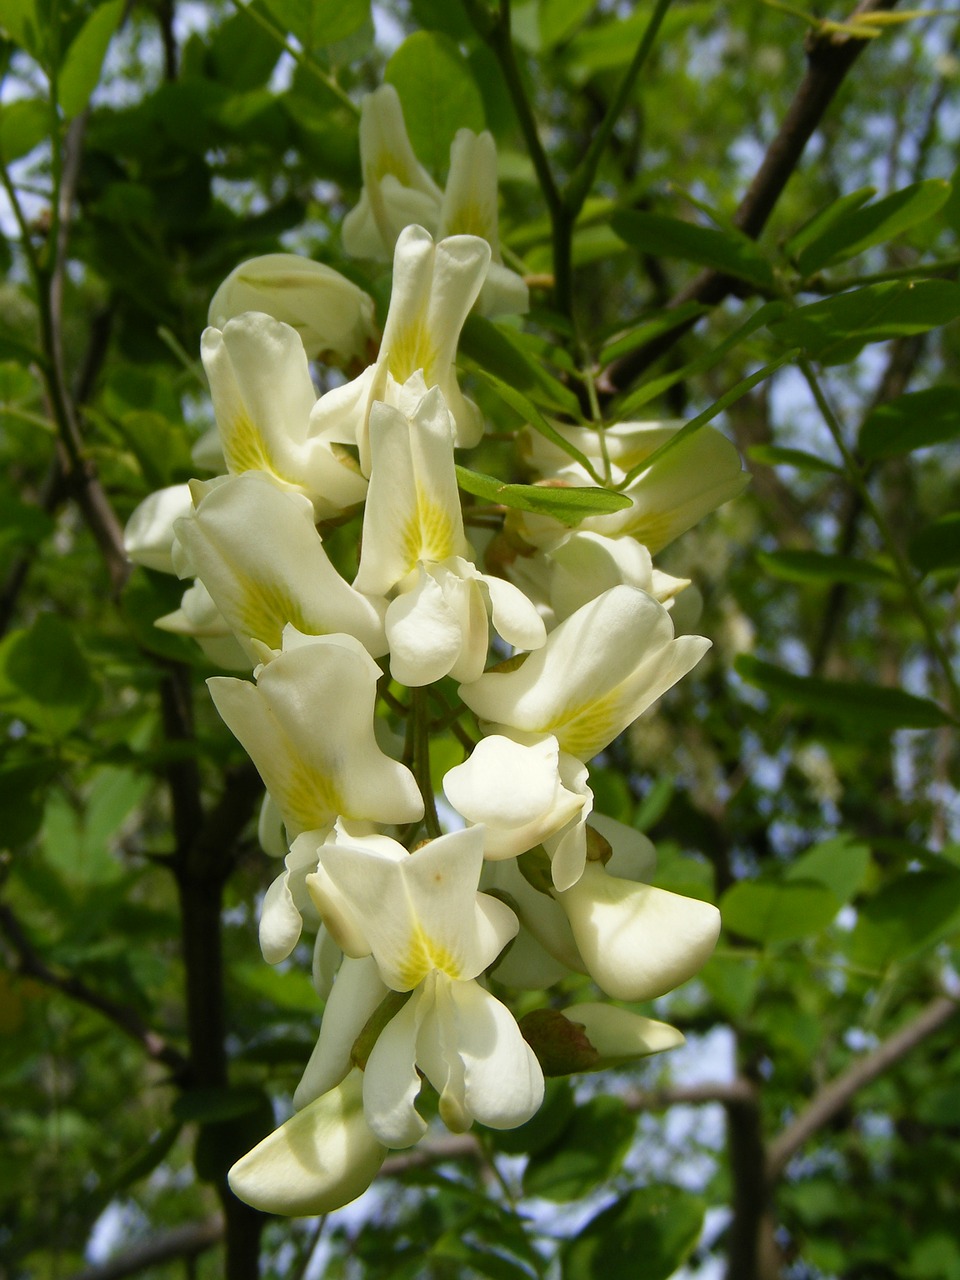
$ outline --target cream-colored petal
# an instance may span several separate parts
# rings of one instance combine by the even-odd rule
[[[362,1103],[362,1080],[360,1070],[354,1070],[341,1084],[299,1112],[233,1165],[227,1178],[236,1197],[265,1212],[293,1216],[325,1214],[352,1201],[370,1185],[386,1155],[386,1148],[376,1141],[364,1118]]]
[[[423,992],[415,992],[380,1034],[368,1058],[363,1081],[364,1112],[372,1132],[389,1148],[403,1149],[419,1141],[428,1127],[414,1106],[421,1087],[416,1067],[416,1050],[418,1030],[423,1011]]]
[[[319,1037],[294,1095],[294,1107],[300,1109],[339,1084],[351,1070],[351,1052],[368,1019],[378,1007],[388,990],[379,977],[376,965],[372,958],[354,959],[348,957],[343,960],[325,1007]]]
[[[312,637],[309,644],[280,654],[262,668],[257,684],[217,677],[208,682],[217,710],[249,753],[282,812],[289,834],[328,827],[338,815],[387,823],[413,821],[423,815],[422,799],[410,771],[382,754],[376,744],[372,727],[379,669],[357,640],[345,635]]]
[[[180,484],[161,489],[151,494],[139,504],[130,517],[124,530],[124,548],[129,559],[136,564],[165,573],[174,573],[173,552],[175,538],[174,527],[176,520],[192,511],[192,501],[188,484]]]
[[[579,881],[570,889],[556,896],[568,916],[579,950],[595,983],[609,996],[629,1001],[647,1000],[662,995],[688,980],[702,967],[714,949],[720,928],[720,913],[712,904],[608,875],[600,864],[588,862]]]
[[[221,330],[228,321],[246,311],[261,312],[289,325],[299,334],[308,358],[312,360],[322,356],[333,361],[348,362],[370,357],[370,350],[377,337],[373,299],[361,289],[329,266],[295,254],[271,253],[250,259],[237,266],[217,289],[209,308],[208,325]]]
[[[599,1060],[592,1069],[597,1070],[620,1067],[639,1058],[678,1047],[684,1043],[684,1037],[680,1031],[668,1024],[650,1019],[613,1005],[589,1002],[574,1005],[562,1011],[567,1019],[582,1026],[588,1039],[599,1055]]]
[[[193,513],[177,522],[178,541],[185,548],[192,572],[201,579],[228,624],[249,652],[252,667],[259,657],[251,640],[278,649],[284,627],[289,623],[308,635],[344,633],[355,636],[374,657],[387,651],[383,622],[386,602],[361,594],[346,583],[329,561],[314,523],[314,508],[304,496],[278,488],[265,473],[252,472],[228,478],[205,493]]]

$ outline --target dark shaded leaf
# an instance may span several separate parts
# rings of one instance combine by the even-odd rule
[[[741,655],[735,662],[736,670],[744,679],[768,693],[775,701],[789,704],[815,716],[848,725],[852,723],[862,730],[869,728],[878,732],[889,732],[901,728],[936,728],[952,722],[951,717],[933,702],[898,689],[880,687],[864,683],[799,676],[749,655]]]
[[[909,393],[877,406],[866,417],[859,434],[859,451],[866,460],[875,460],[898,456],[919,448],[950,442],[960,436],[960,389],[943,386]]]
[[[762,252],[750,238],[736,231],[720,231],[662,215],[631,210],[617,213],[612,220],[613,229],[624,241],[642,253],[659,257],[676,258],[718,270],[764,289],[772,287],[774,278],[772,267]]]
[[[883,566],[849,556],[803,551],[786,550],[777,552],[758,552],[756,558],[765,571],[777,578],[792,582],[828,585],[836,582],[873,585],[896,583],[895,575]]]
[[[561,1280],[640,1280],[666,1280],[675,1273],[692,1251],[700,1235],[705,1209],[703,1201],[686,1191],[666,1184],[655,1184],[631,1191],[592,1219],[563,1250]]]

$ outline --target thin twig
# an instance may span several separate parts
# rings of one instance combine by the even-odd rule
[[[807,40],[808,68],[785,116],[732,220],[734,226],[754,240],[759,236],[812,136],[851,67],[871,40],[846,34],[824,33]],[[694,326],[697,319],[692,319],[613,362],[605,371],[601,389],[609,395],[622,391]],[[702,273],[667,304],[671,310],[691,301],[716,306],[738,285],[733,278],[713,268]],[[861,0],[853,13],[858,14],[891,10],[898,0]]]
[[[824,1086],[801,1113],[779,1135],[768,1147],[766,1165],[766,1179],[769,1186],[777,1181],[794,1155],[848,1105],[856,1094],[904,1058],[923,1041],[941,1029],[960,1010],[960,1004],[950,996],[942,995],[932,1000],[921,1012],[871,1052],[853,1063],[847,1070]]]
[[[74,1274],[69,1280],[124,1280],[128,1277],[141,1274],[149,1269],[180,1259],[187,1260],[194,1258],[223,1239],[224,1221],[218,1217],[205,1222],[190,1224],[174,1228],[164,1234],[135,1245],[105,1262]]]
[[[58,973],[47,964],[31,942],[17,916],[8,904],[0,903],[0,930],[6,938],[13,953],[17,972],[62,993],[72,1000],[101,1014],[127,1036],[141,1045],[152,1059],[169,1067],[178,1080],[185,1079],[189,1072],[189,1064],[185,1056],[167,1041],[165,1037],[150,1027],[136,1010],[96,991],[75,975]]]

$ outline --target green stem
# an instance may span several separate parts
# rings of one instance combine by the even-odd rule
[[[322,83],[334,97],[356,117],[360,116],[360,109],[332,76],[321,68],[306,51],[297,48],[290,43],[285,34],[251,4],[245,4],[238,0],[234,0],[235,7],[251,18],[265,31],[302,67]]]
[[[672,0],[658,0],[635,53],[634,57],[587,150],[570,179],[563,196],[564,207],[572,223],[576,219],[592,187],[602,154],[609,141],[618,120],[626,106],[637,79],[650,53]]]
[[[806,357],[800,357],[798,364],[823,418],[843,459],[850,480],[856,490],[865,509],[871,516],[879,532],[909,601],[926,637],[928,644],[942,671],[954,714],[960,719],[960,686],[954,673],[950,657],[920,592],[918,579],[899,543],[888,520],[874,499],[856,459],[844,440],[841,425],[825,395],[811,364]]]
[[[810,291],[829,294],[844,292],[851,289],[872,284],[889,282],[906,279],[950,277],[960,271],[960,255],[928,263],[920,263],[859,276],[838,277],[827,279],[818,274],[803,282],[799,287],[800,291]]]
[[[413,771],[423,797],[425,809],[424,824],[430,838],[436,838],[442,834],[437,812],[430,773],[430,718],[428,702],[428,690],[424,688],[417,688],[412,691],[411,709],[414,726],[414,742]]]

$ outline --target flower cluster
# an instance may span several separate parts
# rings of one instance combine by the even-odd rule
[[[654,854],[648,839],[593,810],[589,763],[701,659],[710,642],[676,630],[671,607],[687,584],[653,568],[650,555],[744,485],[739,458],[723,437],[706,428],[645,468],[644,463],[679,424],[561,425],[548,441],[528,427],[519,438],[525,466],[552,487],[590,486],[598,470],[630,500],[617,514],[589,516],[575,529],[548,516],[512,509],[481,560],[467,537],[471,508],[461,502],[453,451],[479,443],[485,419],[459,386],[454,356],[470,308],[523,310],[527,287],[499,261],[495,155],[489,135],[458,134],[446,191],[441,193],[413,156],[393,89],[368,97],[362,114],[364,196],[344,226],[349,250],[393,261],[392,297],[379,341],[370,298],[332,270],[288,255],[270,255],[239,266],[216,293],[201,345],[217,426],[197,454],[216,477],[156,493],[137,509],[126,530],[131,559],[189,580],[180,608],[157,624],[195,637],[226,674],[208,680],[218,713],[252,758],[266,786],[260,841],[284,865],[263,898],[259,940],[268,963],[291,957],[305,928],[314,935],[313,980],[325,1006],[319,1037],[294,1098],[295,1114],[235,1165],[229,1178],[237,1195],[261,1209],[290,1214],[325,1213],[361,1193],[389,1151],[416,1143],[428,1128],[425,1081],[436,1094],[440,1120],[450,1129],[520,1126],[538,1110],[548,1073],[598,1069],[674,1046],[681,1034],[620,1005],[658,997],[694,975],[712,951],[720,924],[714,906],[651,886]],[[545,991],[571,973],[587,975],[608,1000],[545,1008],[519,1025],[503,998],[516,989]],[[430,732],[455,723],[465,758],[442,777],[441,822],[431,781]],[[328,554],[321,531],[333,528],[361,533],[352,583]],[[319,357],[356,376],[317,398],[309,363]]]

